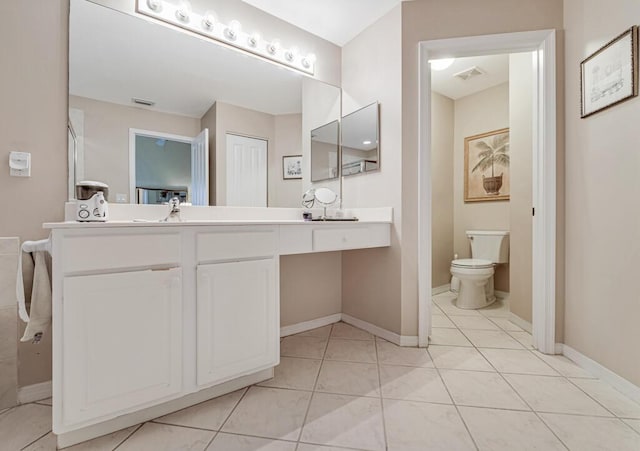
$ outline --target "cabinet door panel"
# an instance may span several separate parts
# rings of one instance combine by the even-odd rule
[[[145,271],[64,278],[63,291],[63,390],[64,396],[63,415],[65,424],[84,423],[94,418],[111,417],[139,407],[157,404],[181,392],[182,386],[182,324],[181,270]]]
[[[210,385],[276,365],[279,360],[279,317],[275,275],[275,262],[271,259],[204,265],[199,266],[197,271],[198,353],[197,373],[199,386]]]

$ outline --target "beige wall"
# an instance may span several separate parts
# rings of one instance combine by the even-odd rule
[[[533,55],[529,53],[510,54],[509,61],[509,87],[510,159],[511,191],[509,220],[510,226],[510,281],[510,299],[509,306],[512,313],[530,323],[532,319],[532,170],[533,142],[532,128],[533,98]]]
[[[459,99],[454,102],[454,166],[453,171],[454,191],[453,195],[454,213],[454,253],[458,254],[458,258],[471,258],[471,246],[465,232],[469,230],[509,230],[510,201],[464,202],[464,141],[466,137],[509,127],[509,83],[499,85]],[[509,264],[498,265],[495,274],[495,290],[509,292]]]
[[[302,190],[302,180],[297,179],[291,180],[283,180],[283,157],[291,155],[302,155],[302,114],[288,114],[286,115],[276,115],[274,124],[275,130],[274,166],[272,171],[274,195],[273,202],[270,206],[277,207],[284,207],[299,208],[301,204]]]
[[[117,193],[129,194],[129,129],[133,128],[156,132],[173,134],[182,136],[195,137],[200,131],[200,119],[153,111],[143,108],[132,107],[75,96],[69,96],[69,107],[84,111],[84,128],[83,132],[84,150],[84,178],[88,180],[97,180],[108,184],[110,188],[109,197],[111,202],[115,202],[115,197]]]
[[[451,283],[450,264],[454,254],[454,219],[453,174],[454,100],[432,91],[431,111],[432,123],[431,152],[432,210],[432,287],[438,287]]]
[[[561,0],[485,0],[481,2],[474,0],[422,0],[402,3],[402,103],[403,131],[402,174],[403,194],[402,199],[403,243],[402,268],[404,284],[402,310],[404,334],[417,334],[417,286],[415,279],[417,268],[417,190],[418,132],[418,45],[419,41],[468,36],[547,29],[561,29],[563,13]],[[562,112],[563,51],[562,36],[558,36],[557,48],[559,65],[558,75],[559,89],[559,111]],[[558,166],[562,167],[563,149],[563,120],[561,115],[558,119],[559,149]],[[558,230],[559,249],[563,248],[562,224]],[[559,287],[558,311],[562,308],[562,291]],[[562,320],[559,314],[558,337],[562,337]],[[558,263],[563,266],[562,254],[559,252]],[[562,172],[559,172],[559,185],[563,184]],[[558,286],[562,287],[564,281],[558,280]],[[562,202],[558,205],[560,212],[563,206]]]
[[[606,2],[595,0],[564,0],[566,38],[566,66],[570,75],[566,81],[566,289],[565,343],[635,384],[640,386],[640,354],[637,347],[640,342],[640,304],[637,286],[638,272],[636,262],[640,254],[640,211],[638,207],[640,180],[638,176],[640,131],[636,121],[640,114],[640,99],[636,98],[585,119],[580,119],[580,89],[578,71],[580,61],[636,22],[640,16],[640,2],[633,0],[613,0]]]
[[[17,403],[18,373],[18,321],[17,316],[16,281],[19,247],[18,238],[14,237],[0,238],[0,268],[4,268],[0,273],[0,411],[6,408],[11,407]]]
[[[390,206],[394,208],[394,221],[390,248],[343,252],[342,263],[343,270],[342,281],[343,312],[396,333],[401,332],[401,251],[401,202],[402,198],[401,179],[402,146],[401,111],[401,9],[399,5],[343,47],[342,76],[343,97],[342,104],[343,115],[376,101],[380,101],[380,171],[343,178],[343,204],[345,208],[362,207]]]

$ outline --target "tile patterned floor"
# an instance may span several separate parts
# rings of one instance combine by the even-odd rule
[[[450,293],[434,296],[434,334],[429,350],[399,347],[346,324],[340,323],[282,339],[282,360],[271,380],[68,449],[76,451],[177,451],[235,451],[460,450],[633,450],[640,451],[640,406],[562,356],[545,356],[531,349],[531,335],[508,321],[508,308],[501,302],[479,311],[465,311],[456,308]],[[50,431],[50,400],[46,400],[0,413],[0,450],[55,450],[55,440]]]

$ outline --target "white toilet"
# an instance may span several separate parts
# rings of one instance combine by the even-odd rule
[[[455,291],[456,279],[459,280],[458,296],[456,302],[456,306],[463,309],[478,309],[488,306],[496,300],[494,289],[494,274],[496,264],[508,263],[509,251],[509,231],[467,231],[466,234],[471,244],[472,259],[457,259],[452,261],[450,270],[452,275],[452,291]]]

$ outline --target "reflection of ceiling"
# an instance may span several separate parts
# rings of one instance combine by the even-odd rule
[[[378,104],[372,104],[342,118],[342,143],[343,147],[348,147],[353,149],[370,150],[377,148],[377,138]]]
[[[509,54],[503,54],[501,55],[491,55],[461,58],[456,59],[450,67],[441,71],[431,70],[431,79],[432,90],[450,98],[455,100],[509,81]],[[454,74],[470,69],[475,66],[476,66],[486,73],[471,78],[465,81],[455,77]]]
[[[300,113],[301,109],[301,93],[302,75],[198,37],[82,0],[71,0],[69,73],[70,94],[131,106],[131,97],[155,101],[154,110],[200,118],[216,100],[272,114]]]
[[[328,124],[322,126],[311,131],[311,137],[313,141],[320,142],[337,145],[339,137],[338,134],[338,121],[335,121]]]
[[[344,45],[384,15],[403,0],[242,0],[247,3],[309,32],[340,46]]]

